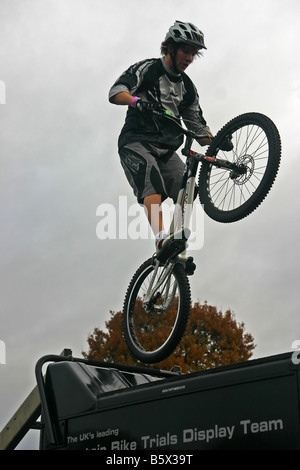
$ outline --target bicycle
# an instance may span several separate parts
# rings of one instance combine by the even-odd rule
[[[271,119],[262,114],[253,112],[242,114],[229,121],[215,136],[204,155],[191,150],[192,142],[198,137],[194,132],[183,128],[176,118],[166,111],[163,113],[155,112],[157,117],[170,119],[178,125],[185,136],[185,144],[181,152],[186,158],[186,164],[178,197],[169,231],[173,238],[169,250],[164,259],[158,260],[155,254],[140,266],[131,279],[124,301],[122,327],[125,340],[132,354],[140,361],[147,363],[157,363],[169,356],[175,349],[183,337],[189,317],[191,297],[188,275],[193,274],[194,267],[193,258],[185,256],[186,245],[189,235],[189,226],[195,193],[197,170],[201,163],[198,179],[198,196],[206,214],[217,222],[230,223],[240,220],[251,214],[267,196],[275,180],[279,168],[281,156],[281,140],[277,128]],[[220,148],[225,140],[233,142],[233,150],[225,153]],[[175,237],[179,232],[182,236]]]

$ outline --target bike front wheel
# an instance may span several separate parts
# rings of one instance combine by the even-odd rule
[[[206,214],[211,218],[219,222],[229,223],[237,221],[249,215],[258,207],[268,194],[274,182],[279,168],[281,155],[281,142],[279,132],[271,119],[261,113],[247,113],[236,117],[227,123],[216,135],[206,153],[207,156],[223,159],[235,164],[236,171],[217,167],[208,161],[203,161],[199,175],[199,198]],[[231,138],[234,147],[232,151],[226,152],[218,149],[227,137]]]
[[[154,262],[152,258],[144,262],[135,273],[131,281],[126,294],[123,311],[123,330],[125,340],[132,354],[139,360],[145,363],[156,363],[161,361],[171,354],[179,343],[185,331],[190,311],[190,287],[188,279],[183,267],[180,263],[176,263],[166,276],[166,266],[160,266],[156,271]],[[149,285],[151,285],[151,295],[149,295]]]

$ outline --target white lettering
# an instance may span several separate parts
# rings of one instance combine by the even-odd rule
[[[161,435],[157,434],[154,436],[142,436],[141,439],[143,443],[143,448],[146,449],[156,448],[158,447],[177,444],[178,438],[177,440],[177,435],[167,432],[167,434],[165,435]]]
[[[0,104],[6,104],[6,86],[4,81],[2,80],[0,80]]]
[[[251,422],[250,419],[239,421],[243,429],[243,433],[246,435],[249,433],[267,432],[274,431],[282,430],[283,428],[283,421],[280,419],[266,421],[256,422]]]
[[[6,349],[5,342],[1,340],[0,341],[0,364],[6,364]]]
[[[100,218],[96,227],[96,235],[100,240],[111,239],[149,239],[154,237],[149,224],[145,216],[146,208],[137,203],[128,207],[127,196],[119,196],[118,207],[108,203],[104,203],[99,205],[96,210],[96,216]],[[202,248],[204,244],[204,211],[200,203],[195,203],[185,206],[185,229],[190,227],[191,231],[188,242],[188,250],[198,250]],[[174,214],[180,226],[182,221],[181,210],[180,206],[180,214],[177,205],[172,205],[164,202],[162,211],[164,219],[164,224],[166,227],[170,226]],[[158,206],[151,207],[151,215],[154,216],[162,209]]]
[[[96,228],[96,232],[97,236],[100,240],[109,239],[116,239],[116,211],[112,204],[103,204],[98,206],[96,213],[97,216],[103,217],[98,223]]]
[[[125,457],[119,456],[118,456],[114,454],[112,457],[107,457],[106,462],[106,464],[110,465],[115,464],[128,465],[132,465],[135,467],[136,467],[140,464],[139,463],[141,457],[131,457],[123,456]]]
[[[198,430],[198,428],[191,429],[187,429],[183,430],[183,443],[191,442],[202,441],[208,442],[214,439],[225,438],[232,439],[235,427],[236,426],[228,426],[224,427],[216,425],[214,427],[204,430]]]
[[[111,444],[111,450],[136,450],[137,448],[137,442],[135,441],[130,442],[125,439],[124,440],[116,441],[112,441]]]

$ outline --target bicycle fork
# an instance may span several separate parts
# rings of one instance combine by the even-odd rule
[[[166,311],[169,307],[175,295],[177,287],[176,281],[174,281],[173,287],[171,284],[171,276],[175,262],[176,261],[169,261],[166,266],[160,274],[159,273],[160,262],[156,259],[155,265],[148,289],[147,290],[143,303],[143,307],[148,313],[154,310],[157,312],[161,312]],[[157,301],[163,299],[163,303],[159,305],[160,306],[155,305]],[[162,287],[162,291],[158,290]]]

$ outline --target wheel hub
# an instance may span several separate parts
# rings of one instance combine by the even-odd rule
[[[251,177],[254,171],[255,165],[253,157],[250,155],[243,155],[238,158],[236,163],[237,169],[230,172],[230,178],[235,181],[233,182],[236,184],[241,185],[246,183]]]

